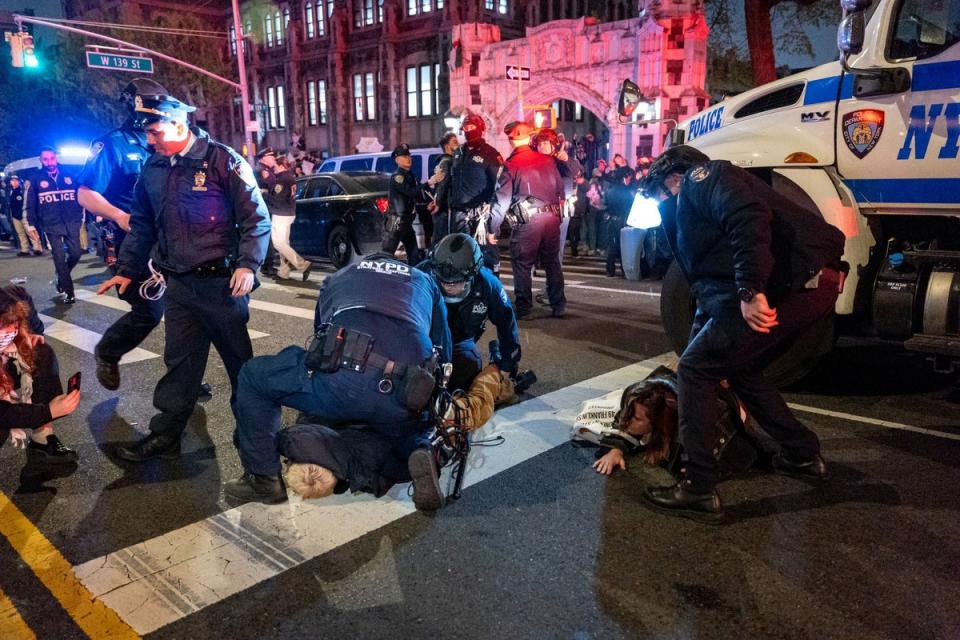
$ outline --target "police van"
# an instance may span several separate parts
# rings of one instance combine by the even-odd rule
[[[392,174],[397,168],[396,162],[391,158],[391,151],[355,154],[349,155],[332,157],[324,161],[315,173],[328,173],[344,171],[374,171],[379,173]],[[432,148],[410,148],[413,165],[411,169],[422,185],[429,179],[442,156],[443,152],[439,147]]]
[[[845,14],[839,30],[840,60],[767,84],[719,103],[680,124],[687,142],[715,159],[725,159],[756,173],[778,190],[815,211],[846,234],[845,259],[851,269],[836,306],[836,315],[811,331],[768,374],[785,383],[809,371],[818,358],[832,348],[836,330],[900,342],[908,349],[930,354],[947,371],[960,360],[960,66],[960,0],[879,0],[840,0]],[[660,306],[666,331],[678,353],[686,344],[691,318],[691,295],[676,264],[664,282]]]

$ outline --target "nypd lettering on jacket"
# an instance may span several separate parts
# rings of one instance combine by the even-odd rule
[[[942,118],[946,125],[946,138],[944,143],[937,152],[937,159],[956,159],[960,150],[960,101],[950,103],[918,104],[911,107],[909,125],[905,135],[903,145],[897,155],[897,160],[925,159],[928,152],[934,151],[929,148],[931,139]]]
[[[38,194],[39,200],[41,204],[57,203],[67,201],[76,201],[76,190],[59,190],[55,191],[42,192]]]
[[[720,107],[716,109],[708,112],[692,121],[689,126],[687,139],[692,140],[707,134],[719,128],[722,124],[723,118],[724,107]]]
[[[372,271],[383,274],[391,275],[410,276],[411,269],[408,265],[392,261],[370,260],[361,260],[357,268],[359,271]]]

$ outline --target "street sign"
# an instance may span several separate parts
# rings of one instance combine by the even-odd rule
[[[88,67],[92,68],[111,69],[152,74],[154,71],[153,59],[137,55],[128,55],[125,53],[120,53],[104,52],[92,50],[86,50],[86,62]]]
[[[505,71],[507,79],[516,80],[519,78],[524,81],[530,81],[530,68],[513,65],[506,65]]]
[[[246,127],[246,131],[252,133],[256,133],[260,131],[260,124],[258,120],[247,121]]]

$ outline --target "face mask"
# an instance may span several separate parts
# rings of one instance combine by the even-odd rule
[[[5,350],[13,341],[19,332],[15,330],[7,333],[0,333],[0,351]]]
[[[472,142],[481,139],[483,136],[483,131],[478,127],[477,127],[469,131],[463,131],[466,142]]]

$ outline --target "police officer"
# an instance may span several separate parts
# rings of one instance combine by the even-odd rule
[[[412,158],[408,144],[399,144],[390,155],[397,165],[397,170],[393,173],[389,184],[387,217],[381,250],[392,255],[400,244],[403,243],[408,263],[412,266],[420,262],[420,254],[413,225],[416,215],[416,207],[422,201],[423,195],[418,178],[411,172]]]
[[[24,189],[19,177],[15,174],[10,176],[8,193],[10,214],[19,245],[18,256],[27,256],[31,247],[35,256],[42,255],[43,251],[37,234],[29,231],[24,220]]]
[[[533,150],[530,145],[533,128],[525,122],[511,122],[504,129],[514,149],[506,163],[509,179],[500,191],[510,195],[512,222],[514,226],[510,240],[511,264],[514,279],[516,312],[519,319],[530,315],[532,307],[532,269],[538,261],[544,268],[547,281],[547,294],[553,317],[563,318],[566,307],[562,270],[559,258],[562,205],[565,193],[563,180],[553,158]]]
[[[235,401],[236,381],[241,365],[253,355],[248,330],[248,295],[255,285],[255,273],[265,256],[270,230],[269,213],[257,186],[251,167],[232,149],[211,139],[206,132],[188,125],[187,114],[195,109],[168,95],[141,95],[135,102],[136,118],[156,152],[147,161],[134,191],[129,230],[118,260],[118,274],[100,286],[100,295],[118,284],[121,295],[142,271],[150,257],[155,274],[140,295],[160,296],[165,285],[166,335],[164,358],[168,370],[156,386],[153,403],[160,412],[151,419],[149,435],[131,446],[117,448],[118,457],[138,462],[157,457],[169,459],[179,456],[181,435],[195,406],[211,343],[220,355],[234,390],[230,403]]]
[[[782,447],[772,460],[774,471],[811,480],[822,480],[828,476],[817,436],[796,419],[773,384],[764,378],[763,367],[777,351],[832,312],[837,297],[844,235],[816,215],[781,195],[756,176],[726,161],[712,161],[694,148],[682,144],[666,151],[652,164],[643,190],[662,199],[660,208],[667,237],[697,299],[698,307],[690,342],[679,360],[679,436],[684,452],[685,475],[673,486],[648,489],[643,498],[654,508],[668,514],[715,522],[723,516],[715,486],[719,479],[710,430],[717,420],[717,397],[720,381],[726,379],[749,413]]]
[[[256,157],[258,162],[255,172],[257,184],[261,195],[271,211],[271,222],[272,220],[272,200],[276,185],[276,177],[275,172],[277,164],[275,152],[272,147],[266,147],[258,153]],[[276,251],[271,241],[267,249],[267,253],[260,271],[263,275],[275,276],[279,274],[275,264]]]
[[[167,94],[167,89],[150,79],[135,79],[121,91],[119,99],[128,112],[128,116],[122,125],[94,141],[91,147],[90,156],[78,178],[78,201],[87,211],[104,219],[105,236],[113,238],[112,251],[104,255],[112,274],[116,275],[116,257],[130,228],[130,212],[132,207],[134,187],[139,177],[144,163],[150,155],[145,134],[134,125],[135,112],[134,108],[137,97]],[[101,385],[110,390],[116,390],[120,383],[119,362],[122,356],[138,346],[160,322],[164,312],[163,299],[144,299],[135,288],[129,288],[119,296],[130,305],[130,310],[106,330],[94,351],[97,364],[96,374]],[[149,271],[144,269],[136,277],[137,283],[149,279]]]
[[[391,442],[393,450],[407,452],[410,475],[414,483],[414,503],[419,509],[434,510],[443,506],[436,461],[429,447],[429,426],[422,415],[434,387],[433,370],[437,362],[436,348],[442,361],[449,361],[451,342],[442,295],[432,277],[385,254],[374,254],[327,277],[321,286],[314,323],[316,338],[309,351],[294,345],[273,356],[258,357],[246,363],[241,372],[236,407],[237,424],[236,441],[245,475],[226,484],[225,495],[232,502],[283,502],[287,495],[279,476],[280,460],[277,447],[282,405],[298,409],[331,426],[362,423]]]
[[[485,263],[495,274],[499,274],[500,260],[497,239],[509,202],[509,197],[502,195],[500,187],[506,178],[503,157],[484,140],[485,120],[478,114],[468,114],[460,126],[466,141],[456,149],[450,168],[450,179],[442,183],[437,195],[437,205],[439,212],[449,211],[448,219],[435,225],[434,239],[436,243],[449,233],[464,232],[477,238],[484,254]]]
[[[463,233],[447,235],[433,250],[427,260],[417,267],[432,275],[437,281],[447,306],[447,316],[453,340],[453,373],[449,383],[450,389],[466,389],[484,366],[477,343],[485,331],[488,318],[496,326],[501,355],[498,365],[502,371],[516,375],[521,353],[517,321],[510,301],[499,279],[484,265],[480,247],[474,239]]]
[[[75,304],[74,288],[71,273],[81,257],[80,232],[84,219],[84,214],[76,199],[77,184],[75,178],[59,166],[56,149],[45,147],[39,152],[42,168],[32,171],[26,199],[26,213],[31,225],[41,228],[49,241],[56,272],[56,290],[63,294],[60,300],[65,304]]]

